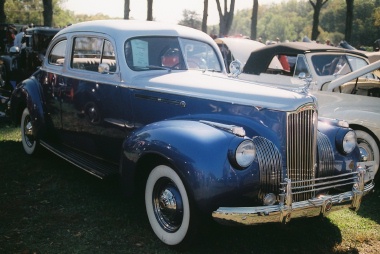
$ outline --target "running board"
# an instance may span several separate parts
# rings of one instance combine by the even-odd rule
[[[70,163],[91,174],[101,179],[118,174],[118,165],[108,162],[78,151],[69,148],[69,147],[62,145],[55,145],[57,144],[52,145],[44,141],[40,141],[41,146],[42,146],[53,153],[62,158]]]

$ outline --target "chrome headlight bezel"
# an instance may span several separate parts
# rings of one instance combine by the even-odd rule
[[[239,169],[244,169],[248,167],[253,163],[256,158],[256,148],[252,140],[249,139],[245,139],[239,144],[231,155],[233,155],[228,157],[230,157],[230,161],[232,165]]]
[[[344,154],[348,154],[352,152],[357,146],[357,141],[355,131],[351,130],[349,130],[343,135],[337,135],[337,138],[336,143],[340,153]]]

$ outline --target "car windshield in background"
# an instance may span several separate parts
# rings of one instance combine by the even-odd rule
[[[357,57],[348,55],[336,54],[329,54],[327,55],[314,55],[311,59],[314,66],[316,72],[319,76],[340,75],[344,75],[356,70],[369,64],[362,59]]]
[[[213,50],[211,46],[203,42],[199,41],[180,38],[168,37],[142,37],[129,40],[125,43],[125,55],[128,66],[133,70],[138,71],[163,69],[182,70],[194,69],[203,70],[210,70],[220,72],[222,68],[215,51]]]

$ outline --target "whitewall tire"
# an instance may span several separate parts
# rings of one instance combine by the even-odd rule
[[[190,221],[192,211],[189,200],[188,194],[182,181],[176,172],[168,166],[164,165],[159,165],[154,168],[149,175],[146,183],[145,194],[145,205],[148,218],[151,226],[154,232],[161,241],[168,245],[176,246],[180,245],[189,238],[189,233],[195,225],[191,225]]]
[[[376,163],[375,167],[377,168],[379,167],[380,155],[379,147],[375,139],[368,133],[362,130],[355,130],[356,135],[359,149],[362,157],[366,157],[368,161],[375,161]],[[379,172],[377,172],[377,176],[379,176]]]
[[[35,154],[38,147],[38,142],[34,137],[32,133],[33,133],[33,126],[31,121],[31,117],[28,108],[25,108],[22,114],[21,121],[21,129],[22,143],[24,150],[27,154],[31,155]]]

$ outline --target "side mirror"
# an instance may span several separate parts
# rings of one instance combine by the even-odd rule
[[[229,66],[230,71],[230,75],[235,78],[239,76],[237,75],[240,75],[242,71],[241,69],[242,65],[240,61],[239,60],[235,60],[231,62]]]
[[[304,79],[302,80],[306,79],[306,73],[304,72],[300,72],[298,76],[299,79]]]
[[[110,72],[110,68],[109,64],[105,63],[100,63],[102,64],[99,64],[98,68],[98,72],[104,74],[104,73],[108,73]]]

